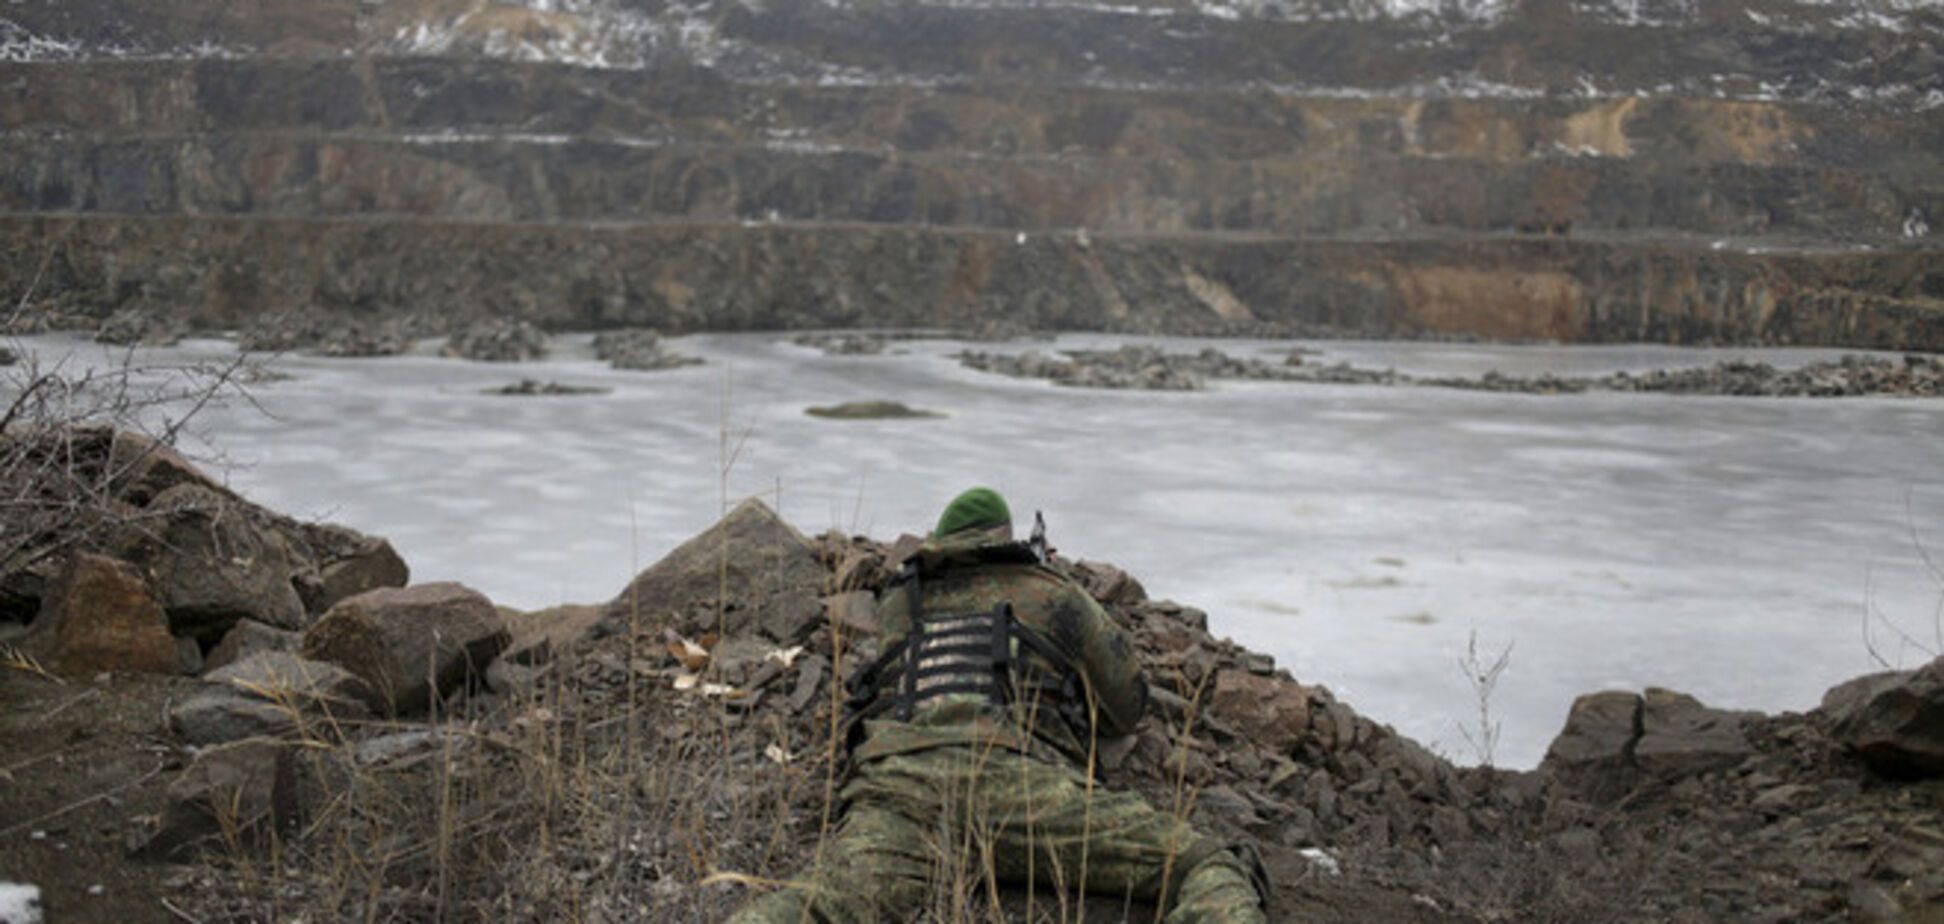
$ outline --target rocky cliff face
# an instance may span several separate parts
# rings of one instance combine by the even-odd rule
[[[0,110],[0,236],[10,242],[0,272],[13,292],[38,273],[66,310],[98,317],[137,301],[216,325],[270,310],[459,318],[508,313],[555,326],[644,322],[674,327],[935,323],[994,318],[1067,327],[1184,331],[1327,327],[1372,334],[1835,343],[1934,350],[1944,343],[1944,280],[1929,223],[1944,214],[1943,12],[1917,3],[1675,2],[1185,2],[659,3],[646,0],[270,0],[249,4],[23,0],[0,17],[0,77],[13,101]]]

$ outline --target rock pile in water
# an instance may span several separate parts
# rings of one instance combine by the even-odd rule
[[[442,351],[443,356],[490,362],[518,362],[536,360],[546,356],[548,339],[545,332],[526,320],[501,319],[475,323],[451,334]]]
[[[598,333],[592,343],[598,359],[609,362],[612,368],[635,371],[658,371],[702,364],[702,359],[674,353],[666,348],[659,333],[650,329],[632,328]]]
[[[1279,381],[1342,384],[1394,384],[1407,379],[1391,371],[1358,369],[1343,363],[1325,366],[1302,363],[1300,353],[1290,353],[1290,361],[1281,364],[1230,356],[1211,347],[1194,354],[1171,354],[1155,347],[1129,344],[1110,351],[1064,351],[1061,358],[1036,351],[1008,354],[968,351],[960,354],[960,362],[971,368],[1017,377],[1047,379],[1062,385],[1093,388],[1186,391],[1200,390],[1211,380]]]
[[[1602,391],[1762,397],[1849,397],[1875,395],[1909,397],[1944,397],[1944,358],[1908,354],[1900,360],[1848,354],[1835,362],[1817,362],[1793,369],[1779,369],[1767,363],[1732,360],[1702,368],[1631,373],[1624,371],[1601,377],[1509,376],[1494,371],[1476,379],[1453,377],[1419,379],[1420,384],[1474,390],[1546,394]]]
[[[534,397],[591,395],[609,393],[611,389],[594,386],[582,386],[530,379],[523,379],[518,382],[485,390],[485,394],[507,396]]]
[[[870,334],[821,333],[800,334],[790,341],[796,345],[814,348],[832,356],[865,356],[883,354],[888,344],[887,337]]]
[[[173,346],[181,340],[184,326],[164,312],[141,306],[119,309],[102,321],[95,331],[94,340],[99,343],[127,346]]]
[[[1900,361],[1882,358],[1848,355],[1833,363],[1816,363],[1792,370],[1780,370],[1761,362],[1723,362],[1706,369],[1650,372],[1639,376],[1619,373],[1601,380],[1601,386],[1616,391],[1667,392],[1671,393],[1803,397],[1841,397],[1875,395],[1926,397],[1944,396],[1944,357],[1907,355]]]
[[[830,406],[815,406],[807,408],[805,413],[810,416],[831,419],[854,420],[912,419],[923,419],[944,416],[936,412],[913,408],[899,402],[887,401],[859,401]]]
[[[1707,368],[1636,373],[1620,372],[1601,377],[1511,376],[1493,370],[1475,378],[1459,376],[1425,377],[1354,367],[1346,363],[1323,365],[1305,361],[1306,350],[1291,351],[1283,364],[1230,356],[1211,347],[1192,354],[1168,353],[1156,347],[1131,344],[1105,351],[1067,350],[1057,357],[1036,351],[1013,354],[966,351],[958,357],[969,368],[1017,377],[1045,379],[1073,387],[1175,391],[1199,390],[1214,380],[1276,381],[1320,384],[1417,385],[1480,391],[1532,394],[1572,394],[1596,391],[1775,397],[1844,397],[1874,395],[1913,397],[1944,397],[1944,358],[1914,355],[1897,360],[1853,355],[1785,371],[1763,362],[1724,361]]]
[[[349,358],[387,356],[403,354],[411,348],[417,324],[410,319],[388,319],[362,323],[314,320],[288,314],[271,314],[261,318],[238,334],[238,347],[247,351],[288,352],[303,351],[323,356]]]

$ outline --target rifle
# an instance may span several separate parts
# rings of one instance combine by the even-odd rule
[[[1036,510],[1034,527],[1027,545],[1042,564],[1051,561],[1057,551],[1049,546],[1046,536],[1046,524],[1042,512]]]

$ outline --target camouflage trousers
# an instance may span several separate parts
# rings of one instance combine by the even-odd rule
[[[960,906],[998,881],[1047,897],[1083,890],[1169,906],[1168,924],[1254,924],[1266,921],[1253,867],[1173,815],[1154,809],[1137,795],[1100,789],[1074,768],[1012,752],[953,746],[876,758],[858,767],[842,793],[848,808],[836,837],[822,848],[818,865],[779,890],[757,899],[731,918],[731,924],[873,924],[914,920],[923,909]]]

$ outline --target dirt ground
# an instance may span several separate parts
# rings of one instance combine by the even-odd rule
[[[129,860],[130,843],[162,809],[168,780],[187,763],[183,752],[165,727],[166,704],[198,685],[195,679],[128,674],[105,676],[92,681],[56,681],[14,668],[0,668],[0,819],[0,880],[38,886],[48,922],[163,922],[174,917],[163,904],[168,882],[185,874],[182,868]]]

